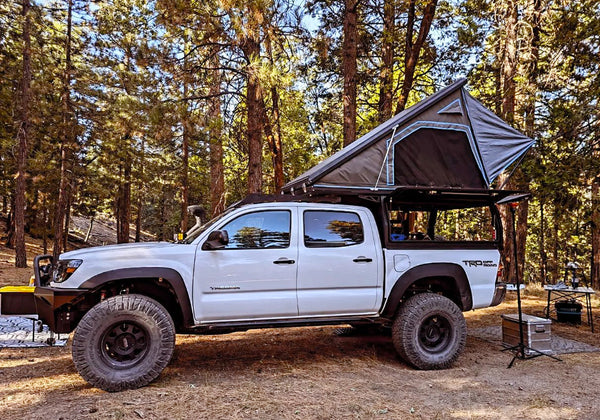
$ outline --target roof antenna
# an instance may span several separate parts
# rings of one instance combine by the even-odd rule
[[[397,128],[398,128],[399,124],[397,124],[394,128],[392,134],[392,136],[390,137],[388,146],[382,162],[382,163],[374,188],[371,190],[376,191],[378,190],[378,185],[384,166],[392,144],[393,144],[393,140],[395,136]]]

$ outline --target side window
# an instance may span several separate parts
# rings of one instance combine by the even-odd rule
[[[481,208],[474,208],[439,211],[437,216],[436,227],[436,240],[459,241],[484,241],[488,242],[496,240],[493,217],[489,207],[483,207]]]
[[[405,209],[389,211],[390,239],[393,243],[408,240],[430,240],[442,242],[455,242],[473,241],[490,242],[496,239],[495,233],[494,220],[489,207],[476,208],[436,210],[430,212]]]
[[[429,224],[431,216],[429,212],[421,211],[412,211],[394,210],[389,212],[390,240],[393,242],[408,240],[428,240],[432,239]]]
[[[220,228],[227,231],[229,238],[229,242],[225,249],[250,249],[273,248],[287,248],[290,243],[290,221],[291,219],[289,211],[261,211],[242,215]]]
[[[358,214],[349,212],[325,211],[304,211],[304,243],[307,248],[324,247],[338,247],[349,246],[361,243],[364,241],[363,227]]]

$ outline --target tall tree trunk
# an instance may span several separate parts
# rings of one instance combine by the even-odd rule
[[[524,65],[525,69],[526,89],[524,101],[526,105],[524,110],[525,118],[525,130],[528,136],[535,137],[535,107],[537,95],[537,87],[539,52],[540,32],[540,22],[542,7],[542,0],[530,0],[526,12],[526,19],[531,29],[531,33],[528,39],[525,47],[527,51]],[[528,231],[528,224],[529,200],[520,204],[518,211],[517,240],[518,247],[517,252],[519,256],[518,272],[521,279],[524,279],[525,265],[526,247]],[[516,189],[526,191],[530,190],[529,180],[525,179],[522,171],[519,170],[519,181],[516,186]],[[515,9],[512,19],[516,26],[517,17]]]
[[[282,177],[282,173],[278,174],[278,169],[282,171],[282,167],[277,168],[278,162],[278,157],[281,153],[280,146],[282,145],[276,143],[273,127],[269,118],[265,101],[261,86],[258,86],[259,93],[258,94],[259,100],[261,107],[261,122],[269,148],[271,154],[274,172],[274,183],[275,191],[278,191],[277,184],[282,183],[282,179],[277,179],[278,176]]]
[[[540,272],[541,280],[542,284],[546,284],[548,279],[548,265],[545,240],[546,236],[545,229],[545,218],[544,209],[545,205],[543,201],[544,200],[540,200],[540,231],[539,235],[540,263]]]
[[[15,219],[14,215],[15,203],[15,194],[13,193],[10,198],[10,202],[11,204],[6,227],[7,235],[6,246],[11,249],[15,249]]]
[[[590,280],[593,288],[598,290],[600,287],[600,177],[596,177],[592,183],[592,209],[591,226],[592,234],[591,270]],[[600,152],[595,153],[600,159]]]
[[[591,274],[590,279],[593,289],[600,289],[600,178],[596,178],[592,185],[592,241],[591,264]]]
[[[47,254],[48,246],[48,232],[47,228],[48,218],[47,199],[46,194],[42,194],[42,224],[43,228],[42,233],[42,238],[43,254]]]
[[[502,68],[501,88],[502,98],[502,118],[510,124],[513,124],[515,120],[515,110],[516,88],[515,80],[517,65],[517,28],[518,10],[516,0],[507,0],[504,19],[505,35]]]
[[[211,217],[215,217],[224,211],[225,205],[224,171],[222,137],[222,128],[221,99],[219,95],[221,91],[221,74],[218,50],[213,50],[212,66],[214,70],[209,92],[209,121],[210,153],[209,157],[210,161],[210,211]]]
[[[404,110],[406,106],[409,94],[413,86],[415,72],[422,48],[429,33],[432,23],[434,19],[437,6],[437,0],[429,0],[424,8],[423,15],[416,40],[413,43],[413,31],[415,19],[415,0],[410,0],[409,5],[405,49],[405,64],[404,77],[400,97],[397,103],[396,114]]]
[[[271,89],[271,96],[273,104],[273,109],[272,116],[274,124],[272,152],[272,156],[274,168],[275,192],[279,194],[285,183],[283,147],[282,143],[279,98],[279,93],[277,87],[273,86]]]
[[[192,129],[190,120],[191,116],[189,110],[187,102],[184,104],[185,108],[183,119],[182,150],[182,163],[181,186],[182,197],[181,206],[181,215],[180,232],[186,232],[188,229],[188,215],[187,208],[189,204],[189,141]],[[188,84],[186,80],[184,80],[184,97],[188,97]],[[187,74],[183,77],[187,79]]]
[[[283,155],[280,118],[279,99],[279,94],[277,86],[273,85],[270,90],[272,103],[272,115],[271,136],[265,133],[269,142],[271,153],[274,175],[274,188],[276,193],[280,192],[285,182],[284,176]],[[272,32],[269,31],[266,41],[266,48],[270,63],[273,69],[275,65],[272,48]],[[266,106],[263,108],[264,118],[268,119]]]
[[[516,212],[517,220],[517,230],[516,228],[517,239],[518,271],[519,278],[522,282],[524,280],[526,247],[528,228],[529,200],[521,202]],[[529,186],[528,185],[521,190],[528,190]]]
[[[350,144],[356,139],[357,91],[357,54],[358,32],[357,24],[358,20],[358,10],[359,0],[345,0],[345,6],[343,20],[343,34],[342,63],[344,80],[343,93],[343,143],[345,147]]]
[[[261,193],[262,189],[262,135],[261,123],[259,77],[260,43],[260,33],[258,25],[256,21],[258,12],[252,7],[248,7],[248,19],[250,20],[247,25],[245,36],[242,41],[241,48],[247,61],[247,87],[246,100],[247,122],[248,164],[248,193]]]
[[[138,178],[139,186],[137,189],[137,198],[135,232],[135,242],[141,242],[142,211],[143,203],[145,193],[144,186],[145,185],[144,178],[145,152],[145,141],[142,137],[141,144],[140,162],[139,169],[139,174]]]
[[[129,229],[131,206],[131,159],[127,151],[127,155],[123,161],[123,177],[121,180],[118,190],[118,220],[117,243],[125,243],[129,242]],[[129,135],[127,135],[125,140],[129,141]]]
[[[68,247],[68,242],[70,223],[70,219],[72,202],[74,194],[73,189],[69,187],[67,191],[67,202],[65,210],[64,227],[63,243],[62,248],[66,251]]]
[[[380,73],[380,88],[378,108],[378,122],[383,123],[392,117],[393,83],[394,48],[395,28],[395,0],[386,0],[383,7],[384,10],[382,40],[382,52],[381,50],[382,61]]]
[[[516,46],[517,40],[517,5],[515,1],[509,0],[506,4],[504,24],[505,31],[502,66],[501,71],[501,90],[500,94],[502,100],[501,117],[510,124],[514,123],[515,103],[515,78],[517,66]],[[500,206],[500,210],[504,231],[504,248],[502,253],[502,257],[505,271],[511,280],[517,273],[517,266],[515,265],[514,258],[513,235],[517,233],[513,231],[513,221],[511,212],[506,205]],[[507,180],[509,174],[503,173],[498,178],[498,185],[502,186]]]
[[[553,260],[551,266],[551,274],[552,282],[555,283],[560,279],[559,269],[561,264],[559,258],[559,211],[560,211],[556,205],[554,205],[553,210],[553,226],[552,231],[553,235],[552,240],[553,240],[552,247],[552,254]]]
[[[21,93],[20,125],[18,133],[17,172],[15,184],[14,234],[15,242],[15,266],[20,268],[27,267],[27,260],[25,244],[25,199],[27,162],[29,135],[30,117],[29,113],[31,97],[30,89],[31,77],[31,41],[30,37],[31,21],[29,12],[30,8],[29,0],[22,0],[23,31],[22,35],[23,45],[23,69]]]
[[[71,66],[72,0],[67,0],[67,35],[65,43],[65,71],[63,75],[62,114],[62,132],[63,136],[60,149],[60,171],[59,194],[55,209],[54,225],[53,256],[53,261],[57,261],[62,249],[63,241],[63,231],[67,199],[68,177],[69,172],[67,167],[70,154],[71,131],[70,100]]]

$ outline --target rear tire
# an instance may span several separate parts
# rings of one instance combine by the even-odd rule
[[[416,368],[427,370],[448,368],[454,363],[464,349],[466,338],[466,322],[460,309],[454,302],[443,296],[431,293],[424,293],[412,296],[401,305],[392,327],[392,340],[395,348],[401,358]]]
[[[157,378],[169,362],[173,354],[175,342],[175,329],[173,321],[166,309],[155,300],[141,295],[130,294],[111,297],[99,303],[86,313],[80,322],[74,334],[72,350],[73,360],[80,375],[93,386],[112,392],[142,387]]]

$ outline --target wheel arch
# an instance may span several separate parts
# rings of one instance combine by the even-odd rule
[[[432,263],[413,267],[399,277],[395,283],[386,302],[382,315],[387,318],[391,318],[395,315],[402,300],[421,291],[431,291],[440,293],[453,301],[463,312],[473,308],[471,289],[467,276],[463,268],[457,264],[449,263]]]
[[[141,268],[128,268],[112,270],[96,275],[85,281],[80,287],[96,292],[109,287],[135,285],[134,293],[138,293],[146,295],[161,303],[171,314],[178,327],[185,328],[194,324],[191,304],[187,288],[181,276],[176,270],[169,268],[145,267]],[[170,294],[160,293],[169,290]]]

